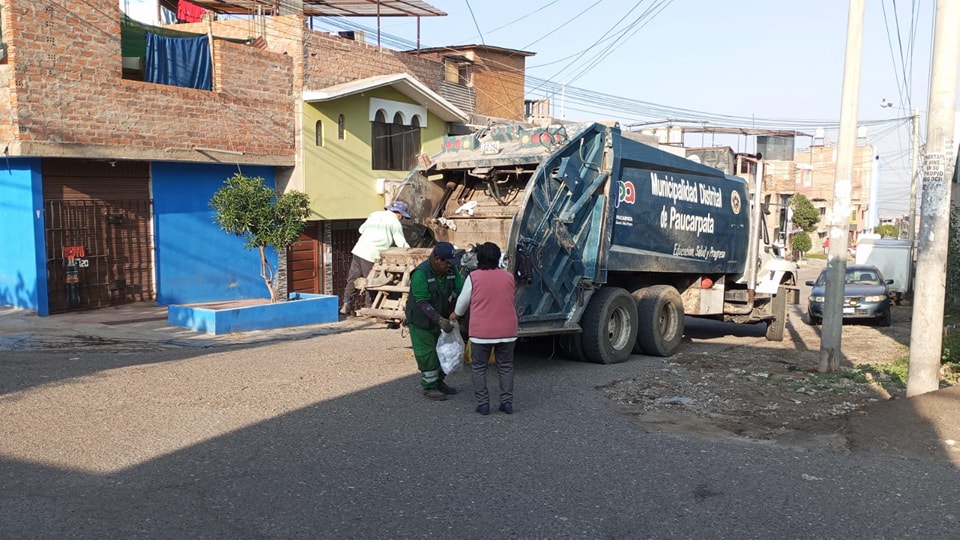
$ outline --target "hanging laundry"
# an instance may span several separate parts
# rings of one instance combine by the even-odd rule
[[[187,23],[200,22],[203,16],[207,11],[199,6],[185,0],[179,0],[177,17],[179,21]]]
[[[146,51],[144,77],[146,82],[206,90],[212,90],[212,64],[208,37],[204,36],[193,38],[168,38],[146,31]]]

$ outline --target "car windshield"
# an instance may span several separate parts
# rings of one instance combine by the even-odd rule
[[[845,284],[874,285],[878,285],[882,284],[879,276],[877,270],[867,269],[847,268],[845,275]],[[827,272],[823,271],[818,278],[817,285],[824,285],[826,282],[826,276]]]

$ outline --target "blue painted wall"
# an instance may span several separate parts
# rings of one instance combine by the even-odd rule
[[[36,310],[38,315],[44,316],[48,314],[42,189],[40,160],[35,158],[19,159],[0,160],[0,251],[0,305]]]
[[[238,171],[237,165],[216,165],[156,162],[152,164],[152,175],[156,261],[157,304],[163,305],[257,298],[269,298],[269,293],[260,275],[259,251],[245,249],[243,240],[221,230],[214,221],[214,213],[209,206],[209,201],[225,180]],[[242,171],[246,176],[262,176],[268,186],[275,186],[275,169],[271,167],[255,167],[243,166]],[[268,249],[268,259],[275,269],[278,261],[276,253]]]

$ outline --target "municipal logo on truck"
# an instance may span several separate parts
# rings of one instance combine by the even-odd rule
[[[635,187],[631,181],[620,181],[618,184],[618,191],[617,206],[618,208],[621,202],[625,202],[629,204],[635,204],[636,194]]]
[[[733,213],[738,215],[741,209],[741,200],[739,192],[734,189],[731,193],[731,206]]]

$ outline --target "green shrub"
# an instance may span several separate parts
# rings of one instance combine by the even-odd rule
[[[791,247],[794,252],[804,253],[809,252],[812,247],[812,242],[810,236],[803,230],[792,235],[790,239]]]
[[[885,224],[874,227],[874,232],[884,238],[899,238],[900,231],[899,228],[891,224]]]

